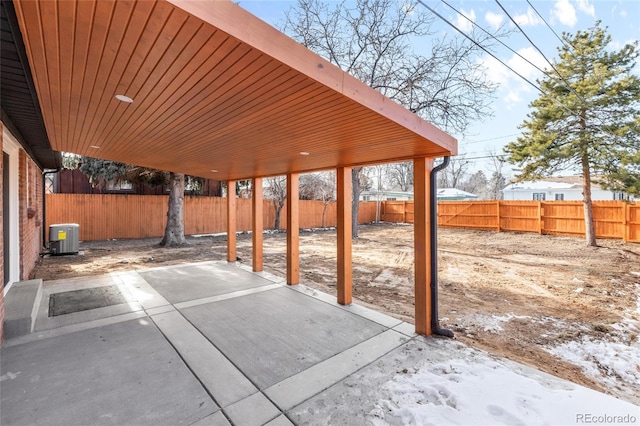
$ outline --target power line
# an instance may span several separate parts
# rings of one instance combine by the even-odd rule
[[[489,32],[469,18],[444,0],[441,0],[443,3],[453,10],[458,14],[464,18],[474,26],[495,40],[510,51],[525,61],[540,72],[546,75],[551,78],[550,74],[536,65],[516,51],[494,35]]]
[[[514,134],[504,135],[486,139],[471,141],[467,142],[465,141],[461,141],[466,145],[467,145],[484,142],[501,139],[514,136],[520,135],[520,133],[516,133]]]
[[[504,12],[523,35],[529,42],[542,56],[555,72],[564,84],[565,88],[575,94],[581,102],[586,103],[585,99],[581,96],[572,88],[570,84],[558,70],[555,66],[546,56],[542,51],[531,39],[521,27],[502,5],[499,0],[494,0]],[[552,78],[548,73],[547,75]]]
[[[560,100],[552,96],[508,65],[487,49],[465,33],[422,0],[416,1],[446,23],[456,31],[471,42],[530,85],[546,96],[553,98],[556,104],[560,107],[564,109],[573,116],[577,116],[578,114],[560,101]],[[577,93],[544,54],[527,35],[503,7],[498,0],[495,0],[504,12],[531,44],[543,57],[551,66],[558,75],[564,84],[565,88],[576,95],[583,103],[587,103],[585,99]],[[457,13],[469,21],[475,26],[482,29],[479,25],[472,21],[463,14],[456,10]],[[600,130],[610,134],[615,137],[618,136],[608,130],[596,125]],[[544,71],[544,74],[553,79],[554,78]],[[444,0],[440,0],[450,7]],[[603,124],[602,119],[598,120]],[[571,53],[570,49],[567,50]]]
[[[502,64],[504,66],[524,80],[540,92],[544,93],[541,88],[537,86],[525,77],[516,71],[495,55],[466,34],[461,30],[436,11],[421,0],[417,0],[419,3],[445,22],[455,30],[466,38],[486,53]]]
[[[538,11],[529,0],[526,1],[529,5],[534,11],[538,16],[552,32],[559,41],[564,45],[568,52],[570,52],[573,47],[568,44],[563,38],[561,38],[549,24],[545,19]]]

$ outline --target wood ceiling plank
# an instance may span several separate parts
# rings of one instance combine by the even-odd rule
[[[73,49],[71,56],[72,67],[70,72],[71,80],[71,84],[69,106],[69,117],[68,122],[69,128],[69,132],[66,136],[68,140],[69,146],[76,147],[79,145],[76,138],[80,124],[85,117],[86,109],[82,109],[81,105],[83,93],[83,88],[88,77],[87,70],[87,63],[91,46],[91,27],[96,9],[96,2],[77,2],[75,17],[77,24],[72,27],[74,31],[73,36]]]
[[[121,73],[121,77],[117,79],[116,70],[111,80],[114,96],[119,93],[120,87],[128,87],[123,91],[133,98],[135,102],[139,102],[139,92],[144,85],[153,86],[177,58],[185,43],[192,39],[200,24],[194,25],[185,25],[189,17],[183,13],[171,13],[162,30],[151,47],[143,62],[139,64],[131,61]],[[115,128],[119,127],[118,123],[131,109],[128,105],[124,105],[116,101],[117,106],[113,111],[112,115],[102,121],[96,130],[95,135],[96,139],[102,143],[103,135]],[[113,98],[108,106],[112,107]]]
[[[83,21],[77,24],[90,25],[90,31],[89,43],[84,70],[78,66],[76,69],[83,74],[73,78],[82,86],[79,97],[76,124],[72,144],[68,145],[71,149],[65,150],[78,153],[83,152],[83,146],[89,146],[94,144],[89,131],[94,125],[98,103],[103,94],[104,83],[106,79],[104,74],[111,70],[116,53],[113,49],[118,47],[114,45],[114,36],[122,39],[122,35],[126,30],[126,23],[129,19],[116,19],[116,28],[111,28],[111,22],[117,7],[120,12],[123,5],[113,2],[96,2],[96,6],[91,20]],[[85,28],[78,30],[82,34],[86,34]],[[82,47],[77,50],[81,55]]]
[[[175,93],[165,93],[150,105],[145,104],[140,107],[154,112],[155,117],[141,122],[135,122],[131,125],[134,129],[139,126],[150,128],[157,128],[157,119],[165,123],[170,119],[165,114],[169,111],[180,116],[175,120],[185,120],[190,118],[190,113],[202,103],[206,97],[208,84],[215,79],[206,76],[216,75],[223,72],[225,64],[221,59],[225,58],[234,61],[247,54],[251,50],[246,46],[240,45],[235,41],[226,38],[219,48],[213,53],[203,65],[193,63],[185,70],[185,74],[189,75],[188,83],[178,86]],[[175,122],[171,119],[170,123]]]
[[[103,56],[103,64],[96,80],[96,91],[98,96],[92,97],[91,106],[93,110],[93,115],[89,114],[91,124],[87,129],[85,141],[81,148],[82,152],[86,152],[90,145],[100,146],[100,140],[96,137],[102,121],[107,119],[119,109],[127,107],[113,97],[117,94],[121,94],[135,98],[135,93],[129,93],[130,80],[135,72],[139,72],[142,65],[151,51],[172,13],[173,9],[163,2],[147,4],[147,2],[126,3],[128,8],[117,9],[112,20],[108,24],[109,36],[105,45]],[[132,71],[125,73],[127,69]],[[121,1],[115,4],[120,5]]]

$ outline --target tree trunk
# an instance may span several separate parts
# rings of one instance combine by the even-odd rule
[[[275,230],[279,230],[280,226],[280,221],[281,211],[283,207],[283,203],[282,205],[278,203],[274,203],[275,214],[274,227]]]
[[[360,184],[360,173],[363,168],[360,167],[352,169],[352,238],[357,240],[358,236],[358,216],[359,206]]]
[[[169,247],[183,246],[187,244],[184,232],[184,200],[185,178],[185,174],[175,173],[170,173],[170,180],[169,184],[170,188],[168,205],[167,220],[164,237],[159,245]]]
[[[322,215],[321,226],[324,230],[325,226],[325,216],[328,205],[328,203],[327,202],[323,202],[323,208]]]
[[[594,223],[591,193],[591,182],[590,169],[586,153],[582,158],[583,184],[583,198],[584,208],[585,230],[586,241],[588,246],[597,246]]]

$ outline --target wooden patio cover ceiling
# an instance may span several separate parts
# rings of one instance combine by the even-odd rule
[[[455,139],[365,85],[229,1],[79,1],[14,1],[52,149],[222,180],[231,180],[426,157],[456,154],[457,146]],[[119,93],[135,100],[129,104],[115,98]]]

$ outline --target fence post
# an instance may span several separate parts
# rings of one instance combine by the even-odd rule
[[[541,234],[543,233],[543,216],[542,201],[538,201],[538,233]]]
[[[499,232],[501,231],[501,227],[500,208],[500,202],[498,199],[496,202],[497,215],[496,213],[497,219],[497,224],[496,228],[497,232]]]
[[[402,223],[407,223],[407,217],[406,213],[407,207],[407,202],[405,201],[403,201],[403,218]]]
[[[629,221],[630,211],[629,213],[630,208],[630,204],[623,201],[620,201],[621,205],[623,209],[623,233],[622,237],[624,242],[628,242],[630,235],[630,226]]]

